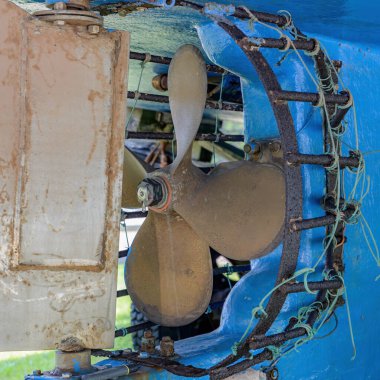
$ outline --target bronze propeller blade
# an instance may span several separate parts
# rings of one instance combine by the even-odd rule
[[[149,320],[167,326],[176,326],[185,325],[197,319],[206,309],[210,301],[212,290],[212,266],[208,244],[196,234],[183,218],[170,208],[160,209],[156,207],[149,207],[149,214],[134,241],[126,263],[126,279],[128,291],[137,308],[145,314]],[[158,170],[146,179],[148,185],[148,180],[160,177],[178,178],[177,185],[187,172],[187,168],[191,168],[191,145],[200,123],[205,105],[207,89],[207,76],[205,64],[198,49],[190,45],[185,45],[178,50],[171,63],[169,70],[169,95],[173,121],[175,127],[178,149],[176,158],[173,164],[163,170]],[[170,190],[170,194],[176,195],[178,193]]]
[[[190,193],[183,193],[181,197],[177,199],[175,209],[192,227],[197,234],[208,242],[210,246],[226,257],[238,260],[247,260],[257,258],[271,252],[282,240],[285,211],[285,182],[282,170],[278,166],[271,164],[261,164],[249,161],[237,161],[220,165],[207,176],[203,176],[203,181]]]
[[[173,212],[162,214],[154,212],[149,212],[148,216],[139,231],[133,243],[131,251],[127,259],[126,270],[127,288],[136,307],[147,316],[150,321],[166,326],[179,326],[188,324],[198,318],[206,309],[210,301],[212,290],[212,268],[208,244],[199,238],[185,221],[177,214]]]
[[[127,147],[124,150],[123,179],[122,188],[122,208],[138,208],[142,206],[138,201],[136,191],[138,184],[146,177],[148,173],[153,171],[153,167],[141,160],[131,151]]]

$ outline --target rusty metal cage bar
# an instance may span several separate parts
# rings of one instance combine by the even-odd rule
[[[306,290],[299,284],[290,284],[285,290],[280,287],[272,294],[266,307],[266,312],[271,317],[259,320],[253,331],[242,345],[237,349],[237,355],[230,355],[211,368],[205,369],[188,366],[169,360],[163,361],[157,358],[145,359],[137,359],[136,354],[126,355],[131,361],[150,366],[158,366],[178,375],[189,377],[197,377],[207,375],[212,379],[223,379],[261,362],[272,358],[272,352],[266,349],[251,358],[236,362],[247,354],[248,350],[252,347],[258,348],[286,341],[307,334],[306,328],[292,328],[292,321],[284,332],[269,336],[265,335],[280,311],[288,293]],[[282,90],[272,70],[258,49],[252,49],[244,45],[246,37],[240,29],[222,20],[216,20],[217,24],[229,34],[242,49],[256,70],[266,91],[276,118],[284,149],[292,154],[298,154],[297,143],[291,115],[286,101],[302,101],[314,103],[318,103],[320,95],[316,93],[299,92]],[[335,221],[335,215],[327,215],[319,219],[315,218],[308,220],[301,220],[302,210],[302,179],[298,165],[285,165],[285,172],[287,189],[293,189],[287,192],[286,228],[291,231],[293,226],[299,222],[304,227],[307,222],[314,226],[323,221],[322,226],[329,225]],[[276,284],[280,284],[283,279],[291,276],[295,269],[298,257],[300,238],[299,229],[293,227],[293,231],[285,236],[283,252]],[[323,302],[327,300],[329,290],[338,289],[342,284],[329,281],[323,281],[310,286],[318,290],[317,300]],[[276,24],[281,27],[285,26],[288,21],[286,17],[281,15],[273,15],[262,12],[250,11],[259,21]],[[347,106],[350,99],[346,93],[335,94],[331,92],[324,95],[328,105],[333,104]],[[316,62],[320,76],[326,71],[326,62],[324,54],[321,50],[314,58]],[[202,12],[204,6],[185,0],[178,0],[177,5],[189,7]],[[241,8],[237,8],[233,16],[244,19],[249,18],[250,14]],[[312,327],[321,311],[316,310],[310,313],[307,323]],[[346,112],[340,111],[331,122],[338,127]],[[331,258],[333,254],[330,249],[326,256],[327,267],[332,269]],[[328,189],[332,181],[332,175],[327,172],[326,179]],[[276,42],[268,40],[268,44],[284,44],[282,40]],[[320,159],[318,164],[325,165],[324,159]],[[346,161],[355,166],[357,162]],[[303,157],[304,161],[315,160]],[[138,94],[133,93],[133,99]]]

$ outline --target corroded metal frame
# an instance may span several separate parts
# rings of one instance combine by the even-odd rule
[[[269,99],[277,124],[280,135],[286,163],[284,167],[286,182],[286,210],[282,257],[275,285],[276,289],[270,297],[265,309],[267,317],[260,319],[251,333],[237,349],[236,355],[231,354],[211,368],[205,369],[187,366],[172,360],[156,358],[141,359],[137,353],[107,353],[103,351],[95,351],[93,355],[109,356],[115,359],[129,360],[150,367],[160,367],[174,374],[189,377],[199,377],[208,375],[213,379],[223,379],[264,361],[272,359],[273,353],[265,347],[282,343],[288,340],[303,336],[308,332],[302,327],[294,328],[295,321],[291,320],[284,332],[268,336],[265,335],[279,314],[289,293],[307,291],[302,284],[287,284],[280,286],[283,281],[294,275],[299,255],[300,241],[300,232],[304,229],[327,225],[326,233],[331,232],[331,224],[335,223],[336,215],[327,213],[326,217],[302,220],[302,178],[299,164],[317,164],[325,167],[329,165],[325,157],[299,154],[293,119],[286,101],[307,101],[315,103],[319,100],[318,94],[283,91],[272,69],[259,50],[259,47],[280,48],[288,43],[285,39],[264,39],[266,44],[254,47],[248,44],[246,35],[236,26],[220,18],[214,21],[232,37],[245,54],[255,69]],[[339,280],[328,280],[309,284],[311,290],[319,290],[316,299],[322,305],[322,309],[312,311],[306,323],[313,326],[321,310],[328,306],[326,301],[330,291],[336,290],[344,286]],[[335,104],[348,105],[350,99],[347,93],[337,94],[333,90],[325,92],[328,104],[328,115],[325,115],[335,127],[339,126],[348,108],[333,114],[332,109]],[[261,22],[272,23],[284,28],[289,21],[284,15],[273,15],[261,12],[249,11]],[[329,63],[321,49],[314,57],[320,77],[325,78]],[[338,254],[334,248],[326,250],[326,268],[333,270],[335,261],[334,255],[342,256],[343,245],[341,243]],[[358,167],[359,161],[356,156],[341,157],[340,169],[347,167]],[[315,40],[300,41],[296,39],[295,43],[300,50],[315,51]],[[189,7],[202,13],[204,6],[185,0],[179,0],[176,5]],[[334,174],[326,169],[326,185],[328,194],[335,179]],[[233,16],[245,20],[250,17],[246,10],[237,7]],[[259,353],[250,357],[249,349],[265,348]],[[344,241],[343,224],[339,223],[337,232]],[[330,143],[326,136],[325,147]],[[305,37],[298,29],[299,36]]]

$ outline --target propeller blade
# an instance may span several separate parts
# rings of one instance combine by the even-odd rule
[[[173,58],[170,65],[168,75],[168,81],[169,101],[177,142],[177,156],[173,164],[172,168],[176,168],[190,149],[201,122],[205,106],[207,94],[207,73],[205,63],[199,49],[192,45],[184,45],[178,49]],[[191,153],[188,161],[191,162]]]
[[[214,169],[196,189],[183,198],[179,198],[174,206],[175,210],[188,222],[195,232],[221,254],[234,260],[247,260],[260,257],[272,251],[282,241],[285,212],[285,182],[283,171],[277,166],[269,164],[261,164],[249,161],[238,161],[219,165],[216,169]]]
[[[124,149],[123,183],[122,181],[122,208],[141,208],[141,204],[138,202],[137,195],[137,188],[139,183],[146,177],[149,172],[153,171],[153,167],[141,160],[131,151],[127,148]]]
[[[177,213],[163,214],[150,211],[147,218],[140,229],[134,241],[126,262],[126,286],[134,304],[151,321],[166,326],[182,326],[190,323],[199,317],[208,307],[212,291],[212,264],[208,244],[199,238],[185,221]]]

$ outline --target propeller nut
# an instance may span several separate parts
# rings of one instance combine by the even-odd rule
[[[145,330],[143,336],[141,340],[141,351],[144,352],[151,354],[154,354],[155,352],[155,338],[151,330]]]
[[[146,178],[138,185],[137,196],[139,202],[143,204],[144,207],[160,205],[166,201],[166,193],[167,195],[166,187],[164,181],[159,179],[159,177],[154,178]]]
[[[174,343],[170,336],[164,336],[161,341],[160,344],[160,350],[161,356],[166,357],[171,357],[175,355],[174,344]]]

